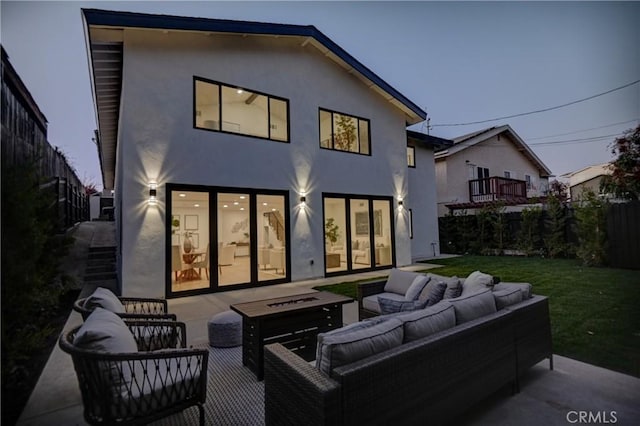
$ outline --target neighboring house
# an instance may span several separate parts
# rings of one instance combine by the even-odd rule
[[[433,148],[441,143],[425,139],[416,151],[416,169],[407,166],[407,126],[424,121],[426,113],[312,26],[289,25],[92,10],[82,10],[99,132],[98,143],[105,189],[113,189],[118,246],[118,272],[123,294],[174,297],[373,270],[411,264],[415,249],[421,255],[432,253],[431,241],[437,241]],[[411,214],[416,238],[410,240]],[[418,235],[426,241],[414,245]]]
[[[508,124],[475,132],[453,139],[453,146],[435,153],[438,208],[438,216],[445,216],[449,211],[464,210],[471,213],[488,203],[500,201],[510,210],[517,210],[535,201],[530,199],[546,195],[548,187],[548,180],[552,173]]]
[[[600,185],[604,177],[612,174],[611,163],[601,163],[603,164],[592,165],[579,170],[559,176],[567,180],[569,188],[569,196],[571,201],[579,200],[581,195],[584,190],[591,190],[597,194],[601,194]]]

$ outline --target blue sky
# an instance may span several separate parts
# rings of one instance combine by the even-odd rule
[[[440,126],[444,124],[466,123],[549,108],[602,93],[640,79],[640,3],[552,2],[470,2],[150,2],[1,2],[1,41],[16,69],[49,121],[49,142],[63,150],[83,181],[102,185],[96,149],[91,140],[96,125],[80,9],[84,7],[138,12],[309,25],[313,25],[386,81],[428,112],[434,136],[453,137],[495,125],[509,124],[556,175],[611,160],[609,145],[620,132],[640,124],[640,83],[584,102],[547,112],[469,126]],[[427,131],[421,124],[411,129]]]

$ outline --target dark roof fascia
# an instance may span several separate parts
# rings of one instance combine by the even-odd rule
[[[427,113],[383,80],[312,25],[305,26],[301,25],[268,23],[179,16],[147,14],[93,9],[82,9],[87,25],[146,28],[153,29],[178,30],[253,34],[310,37],[315,39],[364,76],[387,92],[424,120]]]
[[[407,138],[422,144],[428,148],[433,148],[431,149],[438,150],[445,149],[453,145],[453,141],[446,139],[410,130],[407,130]]]

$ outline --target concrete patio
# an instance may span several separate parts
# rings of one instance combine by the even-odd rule
[[[454,424],[473,425],[560,425],[579,423],[610,423],[635,425],[640,423],[640,379],[559,356],[554,356],[554,371],[548,370],[548,362],[544,361],[532,368],[525,377],[519,394],[511,395],[506,390],[496,393],[456,420]],[[17,424],[22,425],[84,425],[82,401],[71,358],[56,346]],[[188,345],[206,344],[207,340],[207,320],[214,314],[228,309],[229,305],[234,303],[304,293],[316,286],[383,275],[388,272],[378,271],[342,277],[304,281],[244,290],[175,299],[169,301],[170,312],[177,314],[179,320],[187,324]],[[75,260],[75,269],[80,270],[78,263],[85,259],[84,250],[92,246],[107,246],[111,243],[110,228],[99,225],[82,225],[76,231],[76,245],[70,254]],[[355,302],[344,306],[344,322],[349,323],[357,321],[357,306]],[[66,330],[81,324],[82,320],[79,314],[72,312],[64,328]],[[95,282],[85,285],[80,296],[88,294],[98,285],[113,286],[112,282]],[[422,264],[406,267],[410,270],[426,269],[435,265]]]

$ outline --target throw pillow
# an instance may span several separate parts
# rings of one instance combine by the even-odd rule
[[[399,294],[404,296],[414,280],[419,274],[413,272],[405,271],[395,268],[394,267],[391,271],[384,288],[384,292],[389,292]]]
[[[448,285],[444,282],[435,280],[430,280],[424,288],[420,294],[418,300],[423,301],[427,301],[426,306],[431,306],[436,304],[442,300]]]
[[[486,290],[468,295],[464,295],[454,299],[450,299],[447,301],[454,306],[456,317],[456,324],[461,324],[486,315],[497,312],[495,301],[491,289],[486,289]]]
[[[462,284],[460,280],[457,276],[448,277],[436,274],[430,273],[427,275],[433,280],[442,282],[446,283],[447,287],[444,294],[443,299],[447,299],[459,297],[462,291]]]
[[[470,294],[482,291],[488,288],[493,287],[493,276],[483,273],[479,271],[474,271],[466,278],[463,286],[462,295]]]
[[[396,317],[403,322],[404,330],[404,343],[408,342],[426,337],[437,332],[454,327],[456,323],[455,311],[452,305],[446,301],[418,311],[403,314]]]
[[[331,376],[334,369],[387,350],[402,344],[403,336],[403,325],[401,321],[395,318],[389,318],[379,322],[371,321],[358,323],[358,326],[346,331],[338,329],[328,333],[320,333],[318,343],[318,356],[316,362],[316,367],[327,375]]]
[[[418,300],[412,301],[400,301],[387,298],[381,296],[377,298],[380,308],[382,314],[389,314],[398,312],[413,311],[418,309],[422,309],[426,306],[428,301],[422,301]]]
[[[518,288],[512,288],[503,290],[493,291],[493,294],[495,301],[497,309],[499,310],[505,307],[521,302],[523,299],[523,295],[522,291]]]
[[[414,280],[408,289],[405,295],[405,300],[416,300],[426,286],[430,279],[428,276],[422,275],[418,275]]]
[[[99,307],[117,313],[124,313],[125,309],[121,302],[113,292],[106,288],[98,287],[85,301],[83,306],[87,309],[92,310],[97,307]]]

